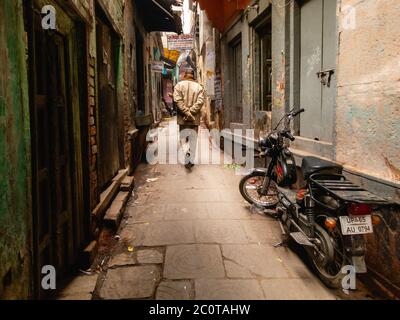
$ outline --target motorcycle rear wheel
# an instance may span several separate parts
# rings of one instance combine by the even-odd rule
[[[315,230],[315,235],[321,242],[319,249],[325,254],[327,259],[324,261],[318,256],[313,248],[307,248],[307,252],[315,270],[321,280],[327,287],[335,289],[342,287],[342,279],[346,276],[342,272],[342,268],[347,264],[346,259],[343,237],[339,229],[333,230],[332,232],[328,232],[319,225],[316,225]]]
[[[241,179],[239,187],[242,196],[245,200],[251,204],[268,209],[275,208],[279,201],[277,193],[277,189],[276,184],[272,179],[270,185],[266,195],[261,195],[260,191],[262,187],[264,179],[267,178],[265,175],[259,172],[254,172]]]

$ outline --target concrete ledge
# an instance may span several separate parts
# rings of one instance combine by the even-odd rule
[[[296,140],[295,141],[291,143],[291,145],[294,149],[301,150],[308,152],[323,158],[332,159],[334,158],[334,149],[333,144],[328,142],[318,141],[298,136],[295,136]]]

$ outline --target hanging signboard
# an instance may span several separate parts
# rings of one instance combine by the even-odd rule
[[[176,63],[178,60],[180,55],[180,51],[174,50],[170,50],[166,48],[164,48],[164,57]]]
[[[162,61],[153,61],[151,66],[151,70],[156,73],[163,73],[164,67],[164,62]]]
[[[177,51],[192,50],[194,47],[194,40],[193,35],[189,34],[184,34],[182,35],[169,35],[167,36],[168,44],[168,49],[171,50],[179,50]]]

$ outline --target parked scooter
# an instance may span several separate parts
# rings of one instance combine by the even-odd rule
[[[375,195],[346,179],[342,174],[343,166],[313,157],[304,157],[301,169],[304,179],[304,185],[295,192],[286,188],[293,186],[297,181],[297,170],[294,156],[290,150],[288,141],[295,141],[290,129],[290,124],[293,119],[306,110],[302,109],[298,111],[292,111],[284,116],[273,131],[259,141],[261,155],[265,157],[265,168],[256,168],[240,181],[240,191],[242,195],[248,202],[262,208],[269,209],[276,208],[274,215],[280,222],[284,236],[282,243],[276,245],[286,245],[289,240],[293,240],[305,248],[319,277],[328,287],[337,288],[341,286],[343,277],[347,274],[341,272],[344,266],[353,266],[356,273],[366,273],[364,234],[373,233],[373,225],[381,223],[382,217],[376,212],[383,206],[391,205],[386,200]],[[278,129],[283,122],[283,129]]]

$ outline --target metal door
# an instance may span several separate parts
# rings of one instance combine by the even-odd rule
[[[41,268],[45,265],[55,266],[58,277],[62,277],[73,262],[74,243],[73,236],[73,207],[71,177],[71,126],[67,88],[67,79],[66,64],[67,52],[64,38],[55,32],[49,33],[44,31],[41,27],[41,19],[40,15],[35,15],[35,38],[33,57],[34,64],[33,68],[35,76],[34,85],[34,101],[32,113],[33,147],[33,197],[35,205],[33,218],[34,226],[34,240],[36,285],[40,285]]]
[[[335,75],[337,48],[336,9],[336,0],[311,0],[304,1],[301,7],[301,65],[300,88],[300,99],[301,107],[306,108],[306,113],[301,115],[300,124],[300,136],[320,141],[332,142],[333,138],[333,129],[336,87]]]

